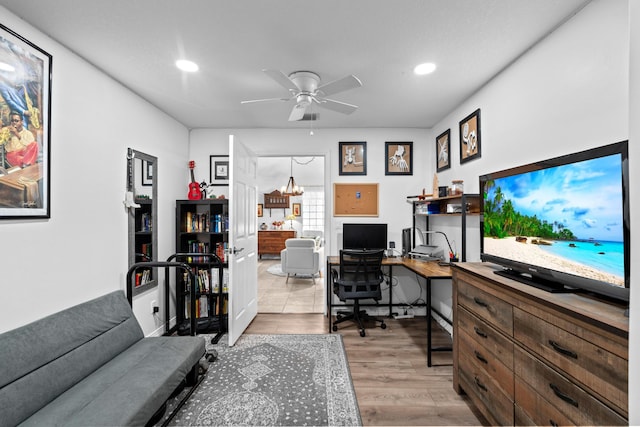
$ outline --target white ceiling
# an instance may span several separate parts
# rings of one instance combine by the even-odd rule
[[[0,0],[0,4],[44,32],[190,128],[308,128],[308,123],[287,121],[293,102],[240,105],[242,100],[288,96],[286,90],[260,71],[265,68],[282,70],[285,74],[298,70],[314,70],[325,83],[353,73],[362,81],[363,87],[333,95],[332,99],[360,106],[354,114],[346,115],[323,109],[312,111],[320,114],[316,128],[355,128],[388,127],[430,128],[524,52],[582,8],[589,0],[189,0]],[[181,57],[199,63],[200,72],[186,74],[176,69],[173,63]],[[419,77],[412,73],[413,66],[426,61],[437,63],[438,69],[431,75]]]

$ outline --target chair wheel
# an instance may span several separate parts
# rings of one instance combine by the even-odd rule
[[[383,323],[380,325],[381,329],[386,329],[387,325],[384,323]]]
[[[338,329],[339,328],[335,325],[332,326],[332,331],[336,332]]]
[[[360,335],[361,337],[365,337],[366,334],[364,329],[361,329],[360,331]]]

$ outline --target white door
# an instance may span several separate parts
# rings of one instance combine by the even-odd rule
[[[230,178],[229,187],[229,253],[228,257],[229,275],[229,323],[228,327],[229,347],[234,344],[257,314],[258,293],[257,280],[257,156],[237,140],[234,136],[230,134],[229,145]]]

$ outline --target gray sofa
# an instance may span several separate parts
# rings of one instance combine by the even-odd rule
[[[191,386],[197,382],[199,360],[205,355],[205,343],[202,337],[145,337],[122,291],[116,291],[44,318],[0,335],[0,425],[54,425],[111,426],[144,425],[163,408],[166,401],[185,378]]]

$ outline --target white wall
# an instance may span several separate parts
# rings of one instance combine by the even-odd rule
[[[159,179],[159,260],[174,252],[174,202],[179,191],[186,190],[188,133],[187,129],[60,45],[0,6],[3,24],[53,55],[51,135],[51,218],[47,220],[0,220],[2,277],[0,281],[0,332],[9,330],[65,308],[117,289],[124,289],[127,269],[127,215],[122,204],[126,183],[126,150],[131,147],[158,157]],[[134,309],[147,335],[162,326],[150,313],[150,300],[163,300],[157,289],[135,298]]]
[[[640,3],[636,1],[629,1],[630,42],[629,91],[629,127],[630,187],[632,191],[630,198],[631,217],[634,218],[633,212],[637,214],[640,210],[640,200],[638,196],[639,192],[637,187],[640,182],[640,143],[640,121],[636,119],[640,116]],[[635,283],[631,290],[630,342],[629,355],[630,362],[629,367],[629,378],[640,378],[640,372],[640,303],[640,290]],[[640,252],[640,232],[637,221],[631,227],[632,238],[631,247],[631,258],[636,261]],[[629,402],[640,402],[640,381],[629,381]],[[629,419],[630,425],[640,425],[640,408],[636,405],[629,404]],[[632,282],[640,277],[640,265],[634,261],[631,266],[631,278]]]

